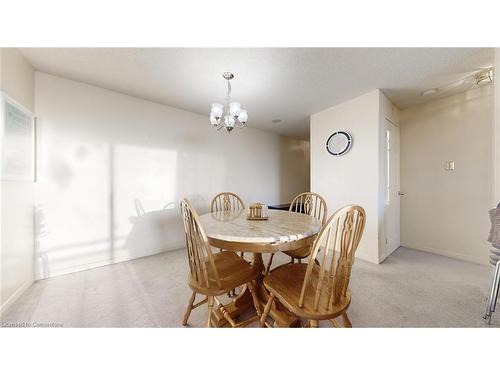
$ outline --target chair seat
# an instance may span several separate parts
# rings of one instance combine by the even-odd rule
[[[311,245],[306,247],[288,251],[284,251],[285,254],[293,258],[298,259],[303,259],[308,257],[309,256],[312,249],[312,247]]]
[[[320,268],[315,263],[307,288],[303,306],[299,308],[299,301],[305,275],[308,265],[296,263],[297,264],[288,264],[278,267],[266,276],[263,281],[266,288],[275,295],[286,308],[296,315],[303,318],[317,320],[332,319],[342,314],[348,307],[350,303],[350,292],[348,291],[338,304],[330,307],[327,299],[330,294],[326,281],[323,281],[324,289],[319,302],[318,308],[314,309],[315,284],[316,286],[318,281]],[[329,279],[329,274],[325,271],[325,280]]]
[[[189,278],[189,284],[192,289],[199,293],[216,296],[221,295],[253,280],[258,276],[259,271],[242,258],[235,253],[230,251],[222,251],[224,252],[214,253],[213,256],[215,267],[218,272],[221,284],[220,289],[217,285],[216,278],[213,269],[210,265],[208,259],[206,262],[206,267],[208,274],[209,282],[210,286],[208,288],[203,282],[201,283],[197,282],[192,274]]]

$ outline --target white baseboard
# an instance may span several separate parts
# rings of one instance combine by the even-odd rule
[[[382,254],[379,258],[379,264],[382,263],[392,254],[398,249],[405,245],[400,245],[400,246],[394,249],[388,253],[386,253]]]
[[[33,284],[35,280],[32,279],[25,281],[1,306],[0,307],[0,321],[3,315],[3,314],[7,312],[8,310],[17,299]]]
[[[141,256],[120,256],[100,261],[77,265],[70,267],[63,268],[52,270],[51,269],[48,275],[36,275],[36,280],[39,280],[67,274],[77,272],[79,272],[95,268],[118,263],[128,261],[158,254],[165,252],[177,250],[184,248],[186,246],[184,242],[180,243],[173,244],[167,248],[160,249],[151,251],[140,255]]]
[[[478,264],[484,265],[488,265],[487,256],[485,261],[478,257],[472,256],[468,254],[459,253],[450,251],[443,250],[421,245],[409,243],[401,243],[401,247],[405,247],[411,249],[422,251],[434,254],[456,259]]]
[[[376,264],[380,264],[381,262],[380,263],[379,259],[370,257],[362,254],[355,254],[355,258],[357,259],[361,259],[361,260]]]

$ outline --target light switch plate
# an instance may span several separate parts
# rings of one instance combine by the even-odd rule
[[[445,169],[446,171],[450,171],[455,169],[455,166],[454,161],[447,161],[446,164]]]

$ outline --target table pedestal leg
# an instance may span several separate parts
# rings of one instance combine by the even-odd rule
[[[227,312],[230,314],[231,318],[235,319],[245,312],[253,307],[253,300],[250,292],[246,286],[245,286],[241,293],[230,303],[224,306]],[[219,309],[215,309],[212,313],[212,327],[221,327],[230,326],[229,322],[226,320]]]
[[[281,308],[279,302],[275,302],[270,311],[269,315],[274,321],[276,327],[296,327],[300,326],[300,319],[282,307]],[[230,315],[234,319],[254,306],[251,294],[247,287],[245,286],[242,292],[232,302],[225,306],[225,308]],[[253,253],[253,267],[257,267],[259,276],[256,280],[256,288],[261,304],[261,310],[262,312],[268,299],[268,293],[263,284],[263,273],[264,267],[261,253]],[[222,327],[230,325],[218,309],[215,309],[212,314],[212,327]]]

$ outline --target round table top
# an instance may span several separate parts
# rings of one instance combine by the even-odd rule
[[[232,212],[223,211],[219,212],[205,214],[200,217],[202,225],[208,238],[229,242],[260,244],[272,244],[280,242],[287,242],[300,240],[315,235],[320,231],[321,223],[318,219],[308,215],[293,212],[277,210],[269,210],[269,219],[261,221],[251,220],[247,220],[247,216],[246,209]]]

